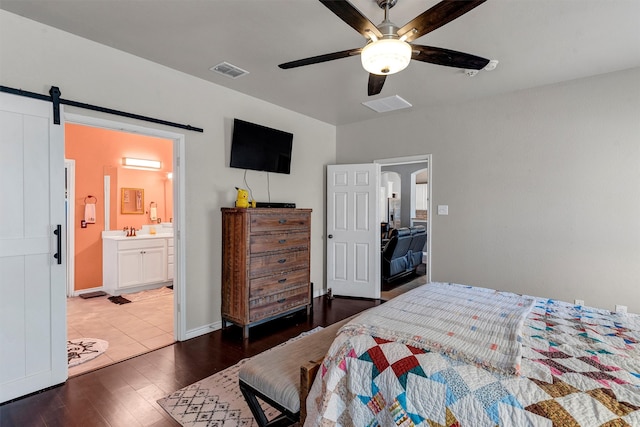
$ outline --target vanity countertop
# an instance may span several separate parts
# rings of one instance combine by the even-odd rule
[[[130,236],[128,237],[120,232],[120,235],[104,235],[104,232],[102,237],[103,239],[120,240],[136,240],[151,239],[166,238],[170,238],[174,237],[173,233],[167,233],[145,234],[138,234],[135,236]]]

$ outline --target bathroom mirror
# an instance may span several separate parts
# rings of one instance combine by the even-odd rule
[[[138,188],[121,188],[121,214],[144,214],[144,189]]]

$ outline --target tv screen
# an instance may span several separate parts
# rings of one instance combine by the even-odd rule
[[[231,148],[230,167],[287,174],[291,173],[290,169],[293,134],[238,119],[234,119]]]

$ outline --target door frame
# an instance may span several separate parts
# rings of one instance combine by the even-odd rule
[[[72,203],[75,199],[75,159],[64,159],[65,172],[66,194],[65,206],[67,237],[66,261],[67,275],[67,284],[66,282],[67,297],[71,297],[76,296],[75,287],[75,256],[69,256],[75,253],[75,225],[75,210]]]
[[[432,221],[435,216],[433,213],[432,205],[433,193],[432,189],[433,183],[433,154],[426,154],[424,155],[418,155],[374,160],[373,162],[380,164],[381,167],[386,166],[401,165],[419,163],[427,163],[428,171],[428,204],[427,237],[427,283],[431,282],[433,268],[432,261]]]
[[[186,281],[186,271],[184,263],[186,251],[185,234],[181,231],[186,229],[186,223],[185,216],[186,212],[185,201],[186,192],[185,181],[185,170],[180,160],[185,158],[185,134],[154,128],[146,127],[125,122],[120,122],[78,114],[64,113],[65,123],[70,123],[131,133],[173,140],[173,196],[174,250],[174,327],[174,338],[178,341],[183,341],[187,339],[186,332],[186,312],[182,308],[186,299],[185,285]]]

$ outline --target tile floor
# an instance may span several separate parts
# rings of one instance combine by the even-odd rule
[[[165,287],[157,289],[122,295],[133,302],[120,305],[113,303],[105,296],[86,299],[75,297],[67,298],[67,331],[68,339],[81,338],[99,338],[110,342],[106,352],[94,359],[69,369],[69,377],[100,368],[171,344],[175,341],[173,332],[174,320],[173,291]]]

